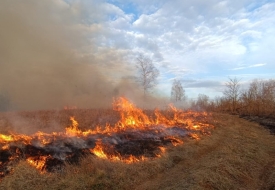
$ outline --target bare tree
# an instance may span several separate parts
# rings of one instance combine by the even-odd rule
[[[195,106],[195,110],[196,109],[200,111],[204,110],[208,110],[209,105],[210,101],[210,100],[209,96],[208,96],[204,94],[199,94],[197,100],[193,106]]]
[[[274,116],[275,102],[275,80],[263,81],[265,80],[258,80],[256,79],[250,83],[248,90],[242,92],[240,99],[243,105],[242,110],[243,114],[253,115],[262,116],[269,116],[273,114]]]
[[[253,116],[266,117],[271,117],[275,118],[275,79],[265,80],[260,80],[256,79],[249,83],[249,88],[240,90],[240,85],[238,79],[234,78],[229,80],[226,84],[226,89],[224,92],[224,96],[215,100],[214,107],[215,111],[236,113],[243,115]],[[196,102],[192,104],[195,105]]]
[[[174,79],[171,90],[171,98],[172,100],[177,102],[180,101],[185,100],[185,90],[183,88],[180,80]]]
[[[145,96],[148,91],[157,85],[157,78],[159,75],[159,71],[154,65],[152,62],[152,60],[148,58],[141,54],[137,57],[137,61],[136,66],[137,67],[139,76],[138,76],[137,80],[141,85],[143,89],[144,95]]]
[[[240,83],[239,85],[240,80],[235,77],[236,78],[229,78],[229,80],[226,84],[226,88],[223,93],[224,93],[224,94],[227,100],[228,99],[231,103],[231,108],[230,108],[232,113],[235,113],[237,108],[238,99],[240,94]]]

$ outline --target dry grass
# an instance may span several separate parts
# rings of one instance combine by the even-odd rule
[[[35,169],[28,165],[25,161],[21,161],[14,169],[13,173],[5,177],[0,183],[0,189],[143,189],[233,189],[275,189],[275,137],[269,134],[267,130],[257,124],[246,121],[235,116],[215,114],[212,121],[216,127],[213,131],[211,136],[205,136],[200,140],[185,139],[184,144],[176,147],[170,147],[162,158],[131,164],[126,164],[119,162],[113,162],[98,159],[92,156],[83,158],[80,165],[68,165],[64,170],[59,173],[49,173],[41,174]],[[86,110],[81,112],[75,111],[55,113],[40,113],[39,119],[32,120],[32,113],[22,113],[20,117],[27,118],[33,122],[44,120],[52,123],[55,114],[54,122],[67,127],[69,115],[75,115],[80,123],[80,127],[91,126],[95,125],[95,122],[102,122],[101,118],[112,121],[113,119],[106,113],[94,112]],[[11,123],[2,115],[1,119],[2,123],[6,125]],[[5,126],[0,129],[5,132],[6,128],[13,128],[13,126]],[[40,128],[47,128],[47,122]]]
[[[138,189],[226,189],[275,189],[275,181],[274,177],[275,171],[275,138],[269,134],[269,132],[256,124],[240,119],[235,116],[223,115],[219,115],[215,117],[218,120],[216,129],[210,137],[206,137],[202,140],[197,142],[189,142],[182,146],[177,148],[173,154],[177,154],[182,160],[177,166],[165,172],[158,177],[151,181],[141,185]]]

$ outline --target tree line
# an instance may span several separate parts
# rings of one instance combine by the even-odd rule
[[[246,115],[264,117],[275,117],[275,79],[266,80],[262,80],[256,79],[249,83],[248,88],[244,89],[241,89],[240,80],[236,78],[229,78],[225,86],[222,97],[218,97],[214,99],[210,99],[207,95],[200,94],[197,100],[192,102],[192,108],[200,110],[213,111],[217,112],[221,112],[233,114]]]

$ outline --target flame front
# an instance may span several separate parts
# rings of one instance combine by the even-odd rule
[[[39,170],[43,172],[44,170],[44,166],[45,168],[46,161],[48,157],[49,156],[39,156],[39,158],[37,158],[31,157],[27,158],[27,162],[31,165],[38,169]]]
[[[113,109],[120,112],[121,119],[120,120],[117,124],[116,126],[121,129],[124,129],[128,127],[138,128],[142,128],[148,125],[152,124],[147,115],[144,114],[141,109],[137,108],[125,98],[121,97],[117,99],[116,99],[113,104]]]
[[[72,124],[71,126],[66,128],[66,134],[68,135],[75,136],[83,134],[81,133],[83,132],[79,130],[78,127],[79,124],[78,123],[75,119],[74,117],[70,117],[70,119],[72,123]]]
[[[103,149],[102,144],[101,142],[98,142],[95,147],[96,148],[90,149],[91,153],[95,154],[96,156],[100,158],[106,159],[109,157],[104,153]]]
[[[115,161],[122,161],[126,163],[131,163],[157,157],[159,157],[166,152],[166,144],[170,144],[176,146],[183,143],[183,138],[188,136],[198,140],[202,134],[209,134],[209,130],[214,127],[203,120],[208,117],[207,113],[187,112],[178,109],[172,105],[169,106],[169,111],[163,114],[163,111],[156,109],[152,117],[147,116],[141,109],[137,108],[125,98],[121,97],[114,100],[112,108],[120,113],[120,119],[116,124],[112,126],[108,124],[104,126],[98,126],[94,129],[83,131],[78,128],[79,124],[73,115],[70,119],[72,124],[65,129],[65,132],[58,132],[48,133],[38,132],[30,136],[12,133],[7,135],[0,133],[0,172],[14,156],[22,158],[26,158],[27,162],[41,171],[45,170],[48,164],[62,164],[66,161],[74,161],[77,154],[84,155],[88,152],[99,158]],[[2,154],[7,156],[2,159]]]

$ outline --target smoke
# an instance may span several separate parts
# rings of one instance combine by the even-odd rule
[[[123,77],[115,88],[114,93],[115,97],[119,97],[121,96],[129,98],[131,102],[133,102],[140,107],[144,109],[153,109],[155,108],[166,109],[169,102],[167,98],[148,93],[144,97],[144,93],[141,89],[139,84],[134,81],[136,80],[132,77]]]
[[[122,77],[125,69],[129,69],[129,65],[123,63],[123,58],[120,53],[113,49],[103,49],[101,55],[95,44],[92,46],[87,38],[88,32],[90,36],[100,34],[101,27],[90,29],[82,21],[81,11],[76,8],[82,9],[80,5],[72,7],[61,0],[26,0],[22,1],[14,0],[1,0],[0,5],[0,94],[4,94],[10,105],[10,110],[28,110],[51,109],[60,108],[64,106],[91,107],[95,108],[111,106],[112,98],[117,95],[128,95],[133,97],[138,102],[142,97],[142,93],[125,81],[115,84],[110,76],[113,73],[116,78]],[[122,68],[116,70],[112,68],[117,68],[117,61]],[[133,71],[128,71],[126,75],[134,75]],[[87,46],[92,51],[87,53]],[[90,56],[83,56],[88,53]]]
[[[13,109],[20,110],[48,109],[57,108],[66,105],[73,105],[83,107],[99,107],[110,105],[112,87],[107,79],[103,76],[93,60],[82,59],[77,54],[77,50],[86,45],[83,36],[77,28],[77,17],[64,2],[44,0],[40,1],[32,0],[23,1],[11,0],[4,0],[0,2],[0,68],[0,92],[4,92],[9,96]]]

